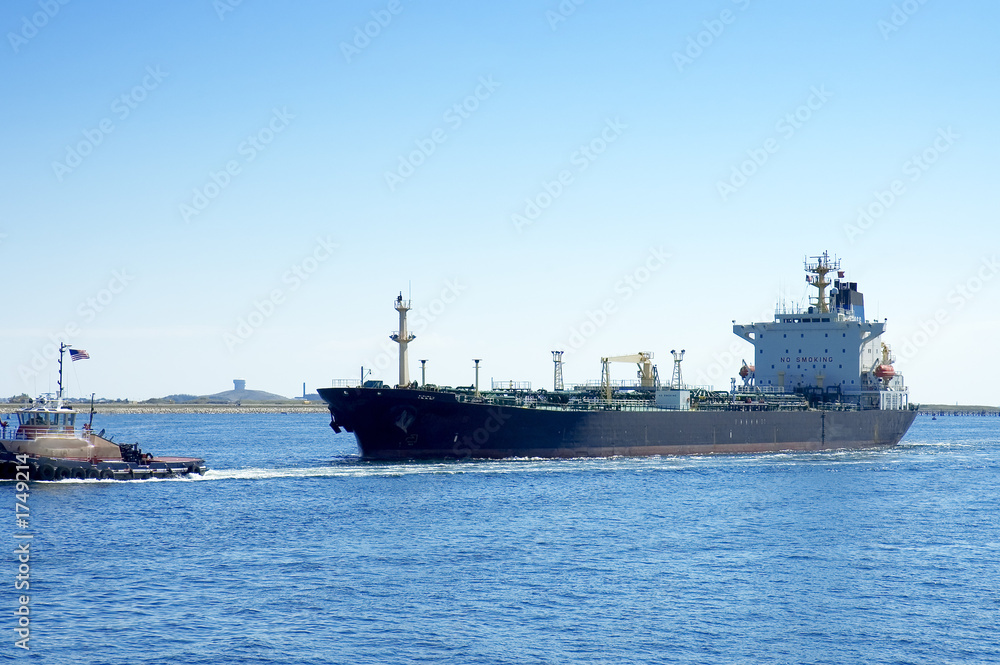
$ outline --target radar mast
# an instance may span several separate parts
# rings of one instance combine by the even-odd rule
[[[807,273],[806,281],[818,289],[818,293],[816,305],[819,313],[829,313],[828,300],[826,294],[826,289],[831,283],[826,277],[827,273],[840,270],[840,260],[835,257],[832,261],[826,251],[820,256],[810,257],[812,261],[805,259],[804,268]]]

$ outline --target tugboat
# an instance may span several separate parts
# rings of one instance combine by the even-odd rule
[[[390,336],[400,346],[398,386],[391,388],[377,380],[317,390],[330,409],[332,429],[354,433],[363,459],[375,460],[674,455],[882,448],[898,444],[917,414],[887,343],[880,341],[887,324],[865,318],[863,297],[856,282],[847,282],[839,260],[825,253],[804,261],[807,282],[819,291],[806,309],[776,309],[774,320],[733,325],[733,333],[752,345],[752,363],[744,362],[738,373],[744,384],[738,388],[734,377],[730,391],[684,385],[679,367],[685,351],[672,351],[675,371],[669,385],[661,385],[651,352],[603,357],[601,384],[564,388],[562,380],[562,351],[552,351],[555,368],[553,392],[502,382],[480,393],[477,377],[474,387],[448,388],[409,381],[406,345],[414,339],[405,326],[410,303],[399,296],[393,306],[399,313],[399,331]],[[609,376],[612,362],[636,363],[638,383],[616,385]]]
[[[63,402],[62,375],[63,352],[70,347],[60,343],[58,394],[42,396],[15,412],[18,420],[16,429],[10,428],[6,422],[0,423],[0,479],[15,479],[27,469],[31,480],[96,479],[126,480],[185,476],[196,473],[202,475],[208,470],[204,460],[199,458],[157,457],[142,451],[137,444],[116,443],[102,430],[96,434],[93,430],[94,407],[92,398],[89,420],[78,430],[75,425],[78,412]]]

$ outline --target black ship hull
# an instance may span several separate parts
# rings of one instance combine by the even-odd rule
[[[320,388],[319,393],[331,410],[333,428],[355,433],[362,457],[373,460],[448,459],[532,457],[552,458],[745,453],[877,448],[896,445],[909,428],[917,412],[913,410],[711,410],[669,411],[660,409],[620,410],[605,407],[586,410],[555,407],[510,406],[461,400],[453,393],[407,389],[369,388]]]

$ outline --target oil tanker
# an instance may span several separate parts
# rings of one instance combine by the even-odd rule
[[[894,370],[891,348],[881,340],[886,323],[866,319],[863,296],[855,282],[846,281],[839,260],[826,253],[805,259],[806,281],[818,290],[806,308],[777,308],[773,321],[733,325],[733,332],[753,346],[753,363],[744,362],[729,390],[686,386],[680,370],[684,352],[673,351],[674,369],[670,382],[662,385],[651,352],[601,358],[603,376],[598,384],[564,388],[562,378],[562,351],[554,351],[554,390],[531,390],[529,383],[503,382],[481,392],[477,383],[460,389],[409,381],[406,345],[415,338],[407,331],[406,314],[411,304],[400,295],[393,304],[399,315],[399,330],[389,336],[399,344],[399,383],[392,388],[379,381],[348,383],[317,389],[331,412],[331,428],[354,433],[364,460],[440,460],[481,458],[682,455],[878,448],[897,445],[917,415],[901,375]],[[618,362],[635,363],[639,369],[634,382],[612,382],[611,365]]]

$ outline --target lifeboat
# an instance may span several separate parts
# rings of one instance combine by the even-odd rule
[[[895,371],[893,365],[881,364],[874,370],[874,375],[881,380],[887,385],[890,380],[895,376]]]

